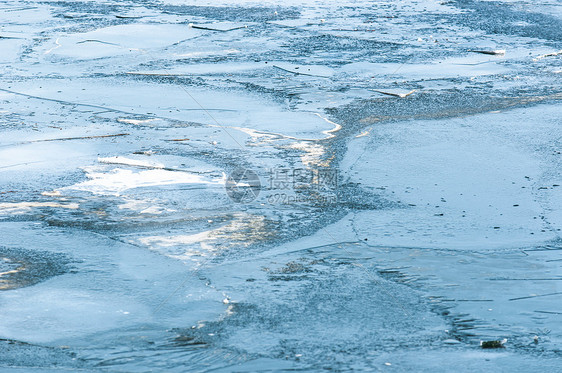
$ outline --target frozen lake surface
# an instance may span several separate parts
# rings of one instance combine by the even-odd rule
[[[276,2],[171,0],[172,1],[0,1],[0,370],[10,372],[108,371],[112,372],[399,371],[560,371],[562,358],[562,5],[558,0],[526,1],[417,0]],[[502,348],[482,349],[481,341],[504,341]]]

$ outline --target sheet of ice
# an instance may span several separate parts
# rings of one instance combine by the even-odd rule
[[[219,91],[197,88],[170,87],[146,83],[136,83],[128,88],[114,83],[100,85],[97,80],[86,79],[71,82],[67,81],[59,86],[60,82],[52,81],[38,87],[36,83],[12,84],[13,90],[18,92],[76,104],[95,105],[101,110],[105,108],[131,114],[155,116],[177,120],[202,123],[214,126],[230,128],[240,126],[297,138],[312,139],[320,139],[327,136],[322,132],[334,129],[334,125],[312,112],[297,112],[289,110],[267,98],[254,93]],[[127,93],[135,90],[135,99],[131,100]]]
[[[523,1],[487,2],[388,1],[290,2],[256,1],[26,2],[5,0],[0,6],[0,35],[22,39],[0,38],[2,72],[0,87],[0,253],[10,260],[0,271],[11,272],[14,263],[27,263],[18,273],[6,273],[11,289],[0,291],[0,349],[0,370],[184,371],[329,370],[463,371],[554,370],[559,365],[560,325],[560,225],[561,221],[559,104],[561,80],[558,56],[536,57],[560,50],[560,4],[550,0],[532,5]],[[226,193],[222,177],[238,167],[255,170],[263,188],[252,203],[234,203]],[[317,172],[308,186],[294,187],[290,179],[273,179],[281,169]],[[341,176],[329,202],[319,188],[320,171],[336,171]],[[483,352],[478,342],[507,338],[506,349]],[[501,57],[472,53],[468,49],[505,49]],[[375,90],[398,93],[416,92],[404,98],[379,94]],[[188,24],[221,27],[224,31],[190,28]]]
[[[507,73],[510,70],[505,66],[500,65],[497,58],[468,56],[463,58],[456,57],[430,64],[406,64],[370,63],[360,62],[347,64],[341,69],[343,73],[354,74],[362,74],[370,77],[375,76],[407,76],[411,79],[433,79],[437,78],[442,79],[453,78],[462,76],[469,77]]]
[[[122,54],[139,53],[146,53],[148,49],[167,46],[177,42],[199,36],[201,32],[184,24],[177,25],[167,24],[127,24],[107,27],[88,32],[61,36],[56,39],[56,44],[43,53],[80,59],[91,58],[98,58]]]
[[[75,341],[85,341],[86,336],[103,331],[148,325],[173,325],[182,318],[184,322],[196,322],[206,311],[219,314],[226,307],[222,303],[222,295],[198,282],[181,263],[126,244],[119,243],[99,235],[76,231],[72,232],[58,229],[38,230],[34,223],[3,223],[1,229],[3,245],[67,253],[72,252],[73,270],[36,286],[0,293],[3,315],[0,321],[0,332],[4,338],[10,338],[37,343],[47,343],[53,346],[63,345]],[[189,292],[202,301],[197,313],[193,313],[191,321],[186,318],[195,303],[174,299],[166,300],[165,307],[161,304],[172,291],[170,284],[189,286]],[[76,245],[79,241],[88,242],[87,246]],[[179,316],[181,307],[188,312]]]
[[[530,109],[521,109],[503,113],[488,114],[452,120],[407,122],[375,126],[366,137],[352,141],[362,144],[351,148],[343,162],[351,179],[403,204],[403,209],[360,213],[357,218],[356,228],[359,235],[383,245],[417,247],[433,247],[475,249],[506,247],[522,247],[558,238],[562,223],[559,219],[556,207],[561,198],[562,188],[555,186],[562,184],[561,173],[552,168],[556,147],[551,142],[553,138],[560,138],[558,108],[554,106],[542,106]],[[538,124],[535,119],[541,118]]]
[[[98,158],[99,163],[112,164],[117,164],[133,166],[137,166],[146,168],[161,169],[165,167],[164,164],[157,162],[152,162],[144,160],[131,159],[126,157],[118,156],[112,157]]]

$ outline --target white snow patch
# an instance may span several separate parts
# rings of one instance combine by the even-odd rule
[[[210,239],[210,235],[213,231],[206,231],[191,235],[165,236],[153,236],[145,237],[138,240],[142,243],[149,246],[156,244],[165,247],[169,247],[179,245],[185,245],[197,243]]]
[[[195,184],[222,185],[224,182],[220,179],[212,180],[193,173],[172,171],[160,169],[137,171],[139,172],[120,168],[116,168],[107,172],[94,167],[86,167],[84,169],[89,180],[64,188],[64,189],[88,191],[95,194],[110,195],[119,195],[123,192],[130,189],[142,187],[149,187],[176,184]]]

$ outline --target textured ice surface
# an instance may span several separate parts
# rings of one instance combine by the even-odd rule
[[[552,166],[558,162],[557,141],[561,137],[559,107],[540,105],[533,108],[512,110],[451,120],[427,120],[378,125],[370,131],[370,137],[360,138],[350,143],[343,166],[349,165],[351,179],[364,187],[379,190],[381,194],[400,201],[405,208],[393,210],[359,213],[357,229],[360,234],[382,245],[399,246],[474,249],[521,247],[558,239],[561,227],[558,209],[562,195],[557,186],[562,184],[562,175]],[[353,146],[354,142],[362,142],[362,146]]]
[[[295,1],[140,1],[0,1],[0,370],[11,371],[322,371],[557,371],[562,363],[561,267],[562,191],[560,108],[562,7],[558,1],[324,1]],[[249,203],[234,203],[225,192],[226,177],[238,167],[254,170],[262,182],[258,199]],[[339,178],[335,190],[318,190],[319,172],[309,185],[272,183],[272,178],[279,169],[337,171]],[[478,347],[481,340],[504,340],[506,348],[488,351]],[[498,55],[470,52],[506,50]]]

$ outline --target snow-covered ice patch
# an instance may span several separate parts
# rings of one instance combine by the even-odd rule
[[[197,174],[183,171],[173,171],[161,169],[154,169],[138,171],[128,170],[130,169],[115,168],[108,171],[102,170],[95,166],[83,168],[89,180],[70,186],[60,189],[63,190],[76,190],[87,191],[96,194],[115,195],[117,196],[126,191],[133,188],[150,187],[177,184],[187,184],[224,185],[223,179],[210,179]]]

